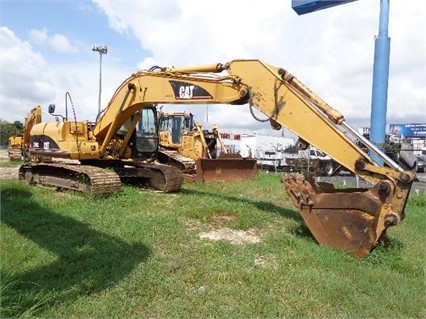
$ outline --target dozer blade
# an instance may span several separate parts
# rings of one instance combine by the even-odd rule
[[[284,174],[281,180],[288,194],[299,211],[310,232],[319,244],[348,252],[358,258],[366,257],[385,235],[387,227],[395,225],[387,219],[389,215],[384,216],[389,200],[383,193],[380,183],[371,188],[341,189],[335,189],[332,184],[324,183],[316,183],[310,178],[298,173]],[[398,216],[398,220],[402,220],[405,216]]]
[[[255,159],[246,159],[234,154],[225,154],[215,159],[200,159],[196,160],[196,176],[194,180],[209,183],[213,182],[234,181],[250,180],[256,178],[258,175],[257,163]]]

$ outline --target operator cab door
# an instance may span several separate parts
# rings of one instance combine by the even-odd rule
[[[175,144],[180,144],[183,130],[183,116],[175,116],[172,118],[171,125],[171,131],[172,143]]]
[[[167,118],[168,125],[169,125],[168,129],[171,133],[171,139],[173,144],[180,145],[182,142],[182,137],[186,132],[191,131],[193,126],[192,123],[192,113],[189,118],[183,114],[181,115],[171,115],[173,116]]]
[[[158,149],[158,129],[157,112],[155,107],[148,107],[141,110],[141,118],[138,122],[136,129],[135,157],[142,159],[156,158]]]

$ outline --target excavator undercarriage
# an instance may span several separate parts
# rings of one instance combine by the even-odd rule
[[[58,190],[70,190],[92,195],[109,195],[119,191],[121,186],[121,182],[119,176],[115,172],[92,166],[76,164],[48,163],[42,163],[38,164],[32,164],[22,165],[19,170],[19,179],[33,185],[38,185],[52,187]]]
[[[170,166],[154,163],[128,162],[122,167],[113,167],[114,171],[118,174],[122,182],[128,184],[136,185],[144,187],[149,187],[162,192],[172,192],[180,190],[184,181],[184,176],[180,171]]]
[[[149,188],[163,192],[173,192],[180,189],[184,181],[184,176],[180,171],[170,166],[151,163],[131,162],[124,162],[118,161],[113,164],[109,160],[106,166],[102,167],[99,162],[95,162],[87,161],[83,164],[77,163],[63,163],[59,162],[41,163],[28,163],[20,167],[19,172],[19,179],[33,185],[38,185],[52,187],[58,190],[69,190],[95,196],[107,196],[119,191],[122,184],[135,185],[144,188]]]

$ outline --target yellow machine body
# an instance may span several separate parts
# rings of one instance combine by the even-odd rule
[[[64,122],[57,122],[41,123],[33,126],[31,133],[33,141],[30,145],[31,153],[34,156],[41,156],[63,158],[74,160],[96,159],[100,159],[99,146],[95,139],[90,140],[89,136],[88,123],[86,122],[74,122],[66,121]]]

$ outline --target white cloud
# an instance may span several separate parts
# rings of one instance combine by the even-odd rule
[[[50,48],[57,52],[61,53],[70,54],[74,54],[79,52],[79,49],[71,44],[66,36],[62,34],[55,33],[51,36],[47,35],[49,31],[45,28],[39,30],[34,29],[29,32],[30,41],[34,43],[35,45],[42,46],[46,45]]]
[[[44,29],[38,30],[30,30],[29,34],[30,40],[31,41],[35,44],[38,45],[43,45],[47,42],[48,38],[47,33],[48,31],[45,27]]]
[[[44,68],[48,69],[44,58],[39,54],[33,51],[31,45],[27,42],[21,41],[12,31],[5,27],[1,27],[0,32],[1,42],[0,46],[1,50],[1,71],[2,75],[1,82],[1,91],[0,96],[2,111],[8,114],[8,119],[15,120],[21,118],[21,114],[26,114],[30,108],[34,106],[32,101],[43,101],[54,96],[54,92],[51,90],[52,84],[47,72],[43,73],[39,71]],[[13,117],[18,114],[19,116]]]
[[[78,53],[79,51],[77,48],[71,45],[66,36],[59,34],[55,33],[51,38],[49,43],[54,50],[58,52],[65,53]]]

